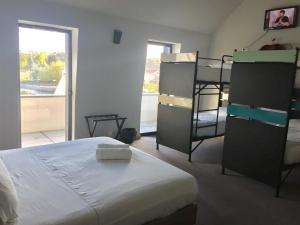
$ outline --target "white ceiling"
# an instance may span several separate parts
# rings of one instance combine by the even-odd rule
[[[217,27],[243,0],[47,0],[50,1],[55,1],[81,8],[93,10],[120,17],[129,18],[136,20],[178,28],[207,33],[213,32]]]

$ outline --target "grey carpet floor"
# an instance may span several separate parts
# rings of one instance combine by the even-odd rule
[[[283,186],[280,199],[274,197],[275,189],[249,178],[234,173],[230,171],[229,175],[221,175],[221,163],[223,138],[217,138],[208,140],[203,143],[193,155],[191,164],[187,161],[187,155],[160,145],[160,150],[156,151],[155,137],[143,137],[132,145],[171,164],[188,172],[196,177],[199,186],[198,207],[197,225],[300,225],[300,167],[295,169]]]

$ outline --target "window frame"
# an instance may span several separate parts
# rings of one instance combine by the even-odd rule
[[[147,47],[149,45],[155,45],[169,48],[170,50],[170,54],[174,53],[173,52],[173,44],[169,43],[162,42],[156,41],[148,41],[147,43]]]

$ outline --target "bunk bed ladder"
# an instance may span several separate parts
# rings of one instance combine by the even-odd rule
[[[224,90],[225,81],[224,83],[223,80],[223,74],[224,64],[226,63],[225,58],[228,57],[233,57],[228,55],[225,55],[220,59],[197,57],[197,63],[196,63],[198,66],[198,60],[200,59],[204,60],[219,61],[221,62],[221,66],[218,81],[213,81],[197,80],[195,84],[196,86],[196,90],[195,94],[194,94],[197,101],[196,109],[195,113],[196,111],[195,126],[193,134],[196,141],[200,141],[191,149],[191,153],[195,151],[204,141],[205,140],[211,136],[205,136],[199,139],[197,138],[198,136],[198,132],[200,129],[207,128],[211,127],[214,128],[214,135],[212,136],[211,137],[215,137],[219,136],[218,132],[218,128],[219,118],[220,112],[219,111],[222,106],[222,94]],[[218,100],[217,105],[215,108],[210,109],[206,109],[200,110],[200,100],[201,96],[218,96]],[[209,124],[203,125],[199,125],[199,113],[204,112],[208,112],[210,111],[216,111],[216,117],[215,121]],[[201,93],[206,90],[217,90],[217,92],[209,93]]]
[[[215,136],[219,135],[218,134],[218,126],[219,114],[219,110],[222,105],[221,99],[222,95],[223,87],[223,72],[224,60],[224,56],[222,57],[221,68],[220,74],[219,85],[219,92],[218,103],[217,114],[216,119]]]
[[[195,66],[194,77],[193,94],[192,106],[191,115],[190,133],[190,142],[189,151],[189,155],[188,159],[190,163],[191,161],[191,156],[194,150],[192,146],[193,140],[193,136],[194,136],[193,132],[194,128],[194,119],[195,103],[195,99],[197,91],[196,92],[197,86],[196,87],[197,79],[198,69],[199,51],[197,51],[196,54],[196,59]],[[196,129],[195,130],[197,136],[197,127],[198,117],[198,113],[197,113]],[[198,97],[198,105],[199,107],[199,102],[200,100]],[[199,93],[200,91],[200,86],[199,88]],[[198,111],[198,106],[197,109]]]

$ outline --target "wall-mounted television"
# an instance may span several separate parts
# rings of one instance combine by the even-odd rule
[[[264,29],[266,30],[277,29],[283,29],[296,27],[298,22],[298,6],[292,6],[288,7],[285,7],[273,9],[266,10],[265,15]]]

